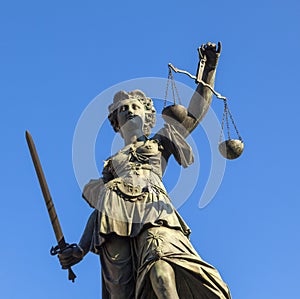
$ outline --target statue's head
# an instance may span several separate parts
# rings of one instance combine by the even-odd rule
[[[156,118],[156,111],[154,107],[153,102],[151,98],[147,98],[143,92],[139,90],[135,90],[130,92],[120,91],[115,94],[113,99],[113,103],[108,107],[109,111],[108,119],[109,119],[114,131],[122,133],[121,127],[124,126],[127,120],[131,121],[133,126],[141,126],[145,136],[149,136],[151,132],[151,128],[153,128],[155,124]],[[132,112],[133,117],[128,116],[128,112],[127,109],[132,109],[131,114]]]

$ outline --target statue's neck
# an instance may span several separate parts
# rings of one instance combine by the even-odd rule
[[[146,141],[147,139],[147,138],[142,130],[129,130],[131,131],[122,134],[124,140],[125,146],[139,141]]]

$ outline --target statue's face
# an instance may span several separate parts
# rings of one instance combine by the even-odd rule
[[[130,130],[143,129],[143,127],[145,120],[145,110],[144,106],[139,100],[135,99],[127,99],[120,101],[120,103],[118,109],[118,122],[121,130],[124,132],[124,130]]]

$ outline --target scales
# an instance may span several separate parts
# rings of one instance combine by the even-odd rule
[[[209,88],[215,96],[223,101],[224,107],[221,125],[221,129],[219,141],[219,151],[223,157],[232,160],[238,158],[242,153],[244,149],[244,144],[241,136],[234,121],[232,114],[229,109],[228,105],[227,98],[223,96],[214,90],[210,85],[206,83],[202,80],[203,72],[206,62],[206,56],[201,54],[201,48],[198,49],[200,60],[197,72],[197,76],[192,76],[189,72],[179,69],[175,67],[170,63],[168,65],[169,70],[168,74],[168,78],[165,96],[164,107],[162,112],[162,116],[166,122],[170,123],[175,122],[181,123],[187,115],[187,109],[182,105],[172,72],[187,74],[190,78],[194,79],[197,83]],[[166,107],[166,105],[168,94],[171,85],[172,96],[174,104]],[[238,139],[231,139],[230,127],[233,126]],[[225,127],[227,132],[227,139],[223,141]]]

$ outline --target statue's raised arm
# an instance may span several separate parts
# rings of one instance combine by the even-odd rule
[[[178,163],[184,167],[186,167],[193,163],[193,156],[191,148],[184,140],[197,126],[207,113],[212,100],[213,92],[217,94],[214,90],[215,75],[219,57],[221,52],[221,44],[219,41],[218,45],[209,42],[204,44],[198,49],[199,55],[199,63],[196,77],[187,72],[176,68],[171,64],[169,64],[170,71],[169,74],[169,79],[173,80],[172,71],[183,73],[194,79],[198,85],[191,99],[187,108],[180,105],[175,105],[175,97],[174,100],[174,105],[163,108],[162,115],[167,124],[152,138],[158,139],[164,148],[163,154],[162,170],[164,172],[170,156],[173,155]],[[172,89],[175,87],[172,84]]]
[[[203,118],[206,114],[208,110],[211,103],[213,94],[210,88],[201,83],[199,83],[196,90],[191,99],[188,108],[188,113],[184,120],[183,119],[182,125],[185,129],[184,135],[186,135],[193,131]],[[216,71],[217,66],[221,51],[221,44],[219,41],[218,46],[216,44],[208,42],[209,43],[204,44],[198,49],[200,61],[204,61],[204,67],[201,80],[212,88],[214,87]],[[199,67],[198,72],[199,74]]]

